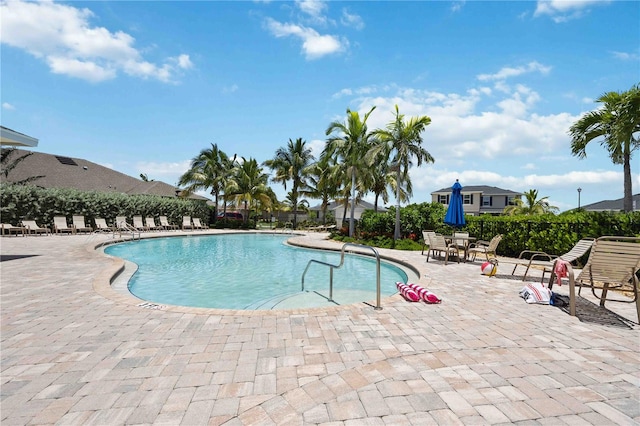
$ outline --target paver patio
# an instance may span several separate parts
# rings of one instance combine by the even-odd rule
[[[341,425],[514,424],[640,424],[640,327],[611,315],[597,315],[581,320],[551,306],[526,304],[518,295],[523,282],[510,276],[509,266],[500,266],[497,278],[480,275],[479,263],[429,262],[418,252],[380,250],[381,254],[414,266],[420,274],[420,284],[444,299],[440,305],[407,302],[399,295],[383,298],[381,311],[363,303],[339,307],[272,311],[240,311],[169,307],[154,309],[138,306],[141,301],[110,288],[110,279],[123,263],[92,248],[111,239],[110,235],[60,235],[1,238],[1,388],[0,421],[3,425],[53,424],[284,425],[322,424]],[[339,248],[339,244],[323,239],[327,234],[313,233],[294,238],[299,245]],[[633,304],[611,304],[610,308],[627,319],[635,321]],[[553,290],[568,292],[567,285]]]

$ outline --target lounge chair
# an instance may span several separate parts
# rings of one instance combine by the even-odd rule
[[[201,222],[199,218],[195,218],[195,217],[191,220],[193,220],[193,225],[194,229],[199,229],[203,230],[207,229]]]
[[[125,216],[117,216],[115,222],[114,227],[115,225],[116,230],[126,230],[128,231],[133,229],[132,225],[128,223]]]
[[[21,222],[26,231],[27,234],[44,234],[46,235],[51,233],[51,230],[47,227],[42,227],[36,224],[35,220],[22,220]]]
[[[549,285],[550,290],[556,280],[558,262],[564,262],[569,283],[570,301],[569,312],[571,316],[576,316],[576,303],[575,286],[579,287],[578,295],[583,287],[590,287],[593,295],[600,300],[599,305],[604,308],[606,301],[635,303],[638,322],[640,323],[640,300],[638,296],[640,283],[637,274],[640,269],[640,237],[618,237],[606,236],[596,239],[592,246],[588,261],[577,277],[575,277],[571,264],[562,259],[557,259],[551,273]],[[612,298],[609,291],[613,289],[629,291],[633,293],[633,299],[625,298],[616,292]],[[600,291],[599,296],[595,291]]]
[[[491,256],[494,260],[497,256],[496,250],[503,236],[502,234],[498,234],[492,238],[489,242],[481,240],[471,245],[467,252],[470,257],[472,254],[472,261],[475,261],[477,254],[485,255],[484,256],[488,262]]]
[[[421,254],[425,254],[424,253],[425,246],[429,246],[429,238],[436,235],[435,231],[427,230],[423,230],[422,233],[423,237],[423,241],[422,250]],[[428,252],[427,257],[429,254]]]
[[[113,227],[108,226],[105,219],[103,218],[95,218],[94,220],[96,227],[95,232],[112,232],[116,229]]]
[[[82,232],[91,233],[93,232],[93,228],[85,224],[85,219],[83,215],[73,215],[72,217],[73,221],[73,225],[77,233],[78,232]]]
[[[25,237],[25,233],[26,229],[22,226],[15,226],[11,224],[6,223],[2,223],[1,225],[0,223],[0,228],[2,232],[2,235],[9,235],[13,234],[17,235],[20,234]]]
[[[440,257],[444,252],[445,260],[445,265],[447,264],[450,254],[456,257],[458,263],[460,262],[458,249],[454,245],[446,243],[445,237],[439,234],[435,234],[434,236],[428,236],[429,240],[429,251],[427,255],[427,263],[429,260],[429,255],[438,252]]]
[[[146,225],[146,227],[150,230],[162,230],[165,228],[164,227],[160,225],[156,225],[153,217],[146,217],[145,221]]]
[[[160,223],[165,229],[170,230],[175,230],[179,229],[179,226],[178,225],[170,224],[166,216],[159,216]]]
[[[54,219],[54,224],[53,229],[56,234],[61,233],[69,233],[70,235],[75,233],[75,229],[71,226],[68,225],[67,220],[65,216],[56,216],[52,219]]]
[[[541,251],[535,251],[525,250],[521,252],[516,260],[512,273],[513,276],[518,266],[527,266],[522,280],[525,281],[531,266],[543,269],[541,282],[543,282],[546,273],[551,272],[554,265],[555,259],[559,258],[570,263],[572,263],[587,253],[594,243],[595,239],[591,238],[580,239],[570,251],[559,256],[551,255]]]
[[[133,216],[133,226],[136,230],[141,231],[148,231],[150,230],[148,226],[143,223],[143,217],[139,215],[135,215],[137,216]]]
[[[194,227],[191,221],[191,217],[189,216],[183,216],[182,229],[183,230],[189,229],[193,230],[194,228]]]

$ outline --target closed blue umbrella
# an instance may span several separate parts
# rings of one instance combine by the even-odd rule
[[[447,212],[445,216],[444,222],[449,225],[458,228],[464,226],[466,223],[463,206],[461,191],[462,187],[457,179],[452,188],[452,192],[450,196],[449,204]]]

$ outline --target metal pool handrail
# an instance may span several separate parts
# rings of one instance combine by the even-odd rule
[[[345,252],[345,248],[349,246],[366,249],[370,249],[374,254],[376,258],[376,275],[377,279],[376,288],[376,305],[374,309],[378,310],[382,309],[380,300],[381,300],[380,266],[380,257],[378,251],[374,248],[370,246],[353,243],[345,243],[341,250],[341,258],[340,263],[336,265],[313,259],[309,261],[303,273],[301,281],[302,281],[302,286],[301,290],[304,291],[304,279],[307,272],[312,263],[316,263],[330,267],[330,278],[329,301],[334,303],[333,296],[333,269],[342,267],[344,263]]]

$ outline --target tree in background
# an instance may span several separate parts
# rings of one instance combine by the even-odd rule
[[[225,191],[234,197],[236,205],[243,204],[245,213],[243,220],[246,223],[248,219],[250,210],[259,205],[264,208],[271,206],[271,194],[272,192],[268,186],[268,174],[264,173],[262,169],[254,158],[247,159],[240,157],[242,159],[234,170],[233,175],[229,181]]]
[[[503,213],[510,215],[536,215],[556,212],[560,209],[554,206],[551,206],[548,201],[548,197],[543,197],[538,200],[538,190],[533,189],[524,192],[525,202],[521,199],[516,199],[514,205],[505,207]]]
[[[289,194],[294,215],[293,224],[294,230],[297,226],[297,210],[299,195],[307,188],[307,168],[314,160],[311,149],[306,146],[306,141],[298,137],[294,143],[290,138],[286,148],[282,147],[278,148],[273,159],[266,160],[263,164],[276,172],[271,181],[282,183],[286,191],[287,188],[287,181],[291,181],[292,188]]]
[[[434,159],[428,151],[422,147],[422,132],[431,122],[431,118],[427,116],[412,117],[405,121],[404,115],[399,113],[398,105],[395,105],[395,119],[388,124],[385,129],[379,129],[374,132],[375,140],[373,147],[367,153],[369,164],[373,164],[383,154],[389,164],[389,170],[395,172],[396,176],[395,182],[396,196],[396,220],[394,238],[399,239],[401,235],[400,228],[400,203],[403,198],[401,188],[404,187],[406,196],[404,197],[407,201],[411,194],[411,184],[408,172],[414,161],[417,167],[421,166],[423,162],[428,163],[433,163]]]
[[[602,103],[601,108],[584,114],[581,118],[570,127],[571,143],[572,154],[582,159],[586,157],[586,148],[589,142],[601,138],[600,144],[608,151],[613,164],[623,164],[624,186],[623,206],[625,212],[633,211],[631,160],[633,151],[640,147],[640,85],[635,85],[627,92],[608,92],[599,97],[596,102]]]
[[[187,196],[198,190],[209,190],[214,199],[216,210],[214,221],[217,219],[217,210],[220,194],[224,191],[235,162],[235,154],[232,160],[227,154],[220,150],[216,144],[211,144],[211,148],[203,149],[197,156],[192,159],[190,167],[180,178],[178,182],[178,186],[186,186],[183,192],[183,196]],[[226,201],[223,209],[226,211]]]
[[[371,147],[371,141],[372,133],[368,130],[366,122],[370,115],[376,107],[374,106],[361,118],[358,112],[347,109],[347,118],[346,122],[335,121],[329,124],[325,134],[330,137],[326,142],[323,154],[334,158],[338,167],[334,170],[344,182],[351,181],[343,186],[350,191],[351,209],[350,213],[349,236],[353,237],[355,228],[354,224],[355,206],[358,200],[356,194],[358,178],[365,174],[368,166],[364,160],[365,155]],[[350,199],[345,197],[345,213]],[[364,194],[366,190],[361,183],[360,194]]]
[[[319,161],[310,165],[307,169],[308,184],[304,194],[312,198],[321,200],[321,208],[322,224],[326,226],[326,219],[327,209],[331,201],[338,195],[341,185],[339,181],[334,178],[336,174],[332,171],[337,167],[331,156],[321,156]]]

